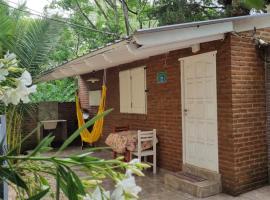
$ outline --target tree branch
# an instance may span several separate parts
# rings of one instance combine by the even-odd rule
[[[126,30],[127,35],[129,36],[130,32],[129,30],[129,26],[128,11],[127,6],[124,0],[122,1],[120,2],[122,2],[122,6],[124,18]]]
[[[77,6],[79,10],[82,15],[88,22],[92,27],[93,28],[97,29],[96,28],[96,27],[93,23],[83,11],[79,4],[78,0],[75,0]]]
[[[138,13],[132,10],[128,7],[128,5],[125,0],[118,0],[123,4],[124,3],[128,11],[133,14],[138,15]]]
[[[103,15],[106,20],[108,20],[108,18],[102,7],[98,2],[97,0],[93,0],[95,1],[95,3]]]
[[[116,7],[116,5],[110,0],[105,0],[105,1],[111,8],[115,9]]]
[[[74,52],[77,57],[78,57],[79,48],[80,44],[80,37],[81,36],[77,35],[77,41],[75,49],[75,52]]]

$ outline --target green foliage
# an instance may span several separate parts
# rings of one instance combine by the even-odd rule
[[[79,136],[80,132],[84,129],[94,124],[96,120],[109,114],[112,110],[108,110],[89,121],[82,127],[72,134],[64,143],[56,153],[49,156],[42,154],[51,150],[50,145],[54,138],[50,135],[44,138],[38,146],[28,155],[22,155],[18,156],[14,155],[18,146],[15,147],[8,152],[0,156],[0,163],[7,162],[9,165],[0,165],[0,180],[5,181],[16,190],[17,194],[20,199],[27,199],[38,200],[47,195],[51,194],[53,198],[58,200],[61,192],[69,199],[77,200],[86,195],[88,189],[98,187],[102,188],[102,183],[104,179],[108,178],[116,182],[116,183],[125,178],[125,175],[121,172],[128,169],[142,175],[140,171],[138,171],[148,166],[141,164],[131,164],[125,163],[119,160],[105,160],[91,156],[92,152],[99,149],[88,149],[79,154],[70,155],[64,158],[59,156],[59,154],[68,147],[75,138]],[[74,170],[74,168],[86,171],[89,177],[86,177],[82,180]],[[56,191],[47,180],[50,177],[56,181]],[[37,127],[34,131],[26,136],[22,142],[23,142],[38,130],[41,127]]]
[[[15,25],[16,25],[10,17],[9,14],[9,10],[4,6],[0,6],[0,42],[0,57],[4,57],[3,56],[7,50],[7,43],[13,35],[13,33],[15,30]],[[1,0],[0,2],[2,2]]]
[[[25,17],[23,13],[16,10],[13,10],[6,6],[0,3],[0,49],[2,49],[1,54],[5,54],[6,50],[15,53],[17,57],[20,61],[19,66],[26,69],[33,75],[37,75],[41,70],[43,65],[47,64],[49,54],[53,49],[57,43],[59,38],[60,33],[63,27],[63,25],[53,21],[42,19],[34,19]],[[19,8],[23,10],[23,5]]]
[[[65,27],[62,31],[59,41],[54,50],[51,52],[49,57],[50,61],[50,66],[47,67],[54,66],[60,64],[64,61],[68,61],[68,60],[76,57],[82,53],[80,47],[79,49],[80,41],[80,40],[78,36],[76,36],[72,30],[71,28]]]
[[[153,10],[153,15],[158,19],[159,25],[164,25],[194,21],[198,21],[210,19],[217,18],[224,16],[224,14],[221,10],[212,9],[210,8],[214,5],[213,4],[212,2],[204,1],[203,7],[200,1],[190,0],[192,1],[184,0],[172,0],[168,1],[164,0],[158,0]]]
[[[8,109],[6,114],[7,120],[9,123],[7,125],[7,141],[9,148],[13,149],[16,145],[21,143],[22,128],[21,127],[22,123],[22,119],[23,115],[20,109],[16,106],[10,105],[10,108]],[[21,147],[19,146],[16,153],[19,154],[21,149]]]
[[[17,105],[9,105],[7,109],[6,110],[7,124],[7,143],[10,149],[15,149],[16,146],[16,155],[19,155],[21,152],[21,148],[20,144],[21,144],[23,131],[22,128],[22,124],[24,123],[24,119],[27,117],[31,117],[33,113],[35,110],[36,105],[32,104],[25,104],[21,103]]]
[[[17,56],[20,61],[20,66],[27,69],[34,76],[40,73],[43,67],[48,61],[48,55],[56,45],[58,41],[60,32],[62,30],[62,26],[59,23],[47,20],[29,19],[25,20],[21,19],[18,24],[16,30],[14,34],[15,39],[10,42],[9,47],[10,51],[14,52]]]
[[[43,19],[32,19],[25,15],[25,13],[10,8],[0,3],[0,55],[4,54],[8,51],[15,53],[20,61],[18,66],[26,69],[34,76],[40,74],[43,70],[48,69],[53,65],[57,64],[70,57],[70,46],[65,46],[61,48],[61,52],[65,49],[67,53],[60,53],[55,52],[58,58],[51,56],[53,51],[62,35],[63,30],[64,28],[63,24],[54,21]],[[70,42],[71,35],[70,35],[69,38],[65,38],[61,41]],[[49,91],[45,92],[49,94],[46,96],[52,96]],[[67,88],[71,88],[73,83],[67,86]],[[24,4],[19,8],[24,10]],[[55,58],[52,62],[51,58]]]
[[[34,103],[48,101],[67,102],[71,102],[75,101],[75,93],[77,89],[77,87],[73,78],[67,78],[67,79],[51,81],[46,83],[41,83],[37,84],[37,92],[32,95],[31,98],[32,102],[36,102]]]
[[[261,0],[236,0],[232,1],[222,0],[215,1],[209,0],[168,0],[170,1],[164,0],[157,0],[154,5],[150,12],[158,21],[160,25],[165,25],[185,22],[205,20],[218,18],[244,15],[248,15],[251,9],[256,12],[261,12],[264,8],[267,1]]]
[[[266,2],[263,0],[242,0],[241,3],[245,6],[250,9],[254,8],[255,9],[259,9],[257,10],[263,9],[264,6]]]

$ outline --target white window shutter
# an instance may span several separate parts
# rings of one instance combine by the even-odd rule
[[[130,70],[127,70],[119,72],[119,79],[120,97],[120,112],[123,113],[131,113],[131,87],[130,74]]]
[[[101,98],[101,90],[96,90],[94,91],[89,91],[89,105],[92,106],[99,106]]]
[[[146,112],[146,91],[145,93],[146,88],[145,71],[144,67],[138,67],[140,68],[135,68],[130,71],[131,75],[131,95],[132,109],[132,113],[145,114]]]

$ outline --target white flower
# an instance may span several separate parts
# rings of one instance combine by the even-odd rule
[[[37,90],[35,85],[31,86],[32,84],[32,79],[31,75],[28,71],[24,71],[19,78],[15,78],[12,72],[9,72],[8,67],[13,66],[11,67],[16,68],[17,64],[16,55],[8,52],[4,57],[4,59],[0,61],[0,83],[8,79],[9,81],[5,82],[5,84],[0,85],[0,89],[1,93],[0,96],[0,100],[7,105],[11,103],[12,104],[16,105],[21,101],[28,104],[29,100],[30,102],[29,95]]]
[[[17,62],[18,64],[16,57],[17,56],[13,53],[10,53],[8,51],[4,57],[4,59],[10,63],[12,65],[17,67]]]
[[[10,88],[6,90],[3,95],[1,99],[4,103],[6,105],[10,104],[11,103],[15,105],[17,105],[20,101],[20,99],[16,92],[17,91],[13,88]]]
[[[141,187],[137,186],[135,180],[135,178],[129,174],[129,176],[125,179],[122,180],[117,183],[116,188],[113,192],[111,198],[113,200],[125,200],[125,195],[128,195],[134,198],[130,198],[132,199],[136,199],[138,198],[137,194],[141,191]]]
[[[140,169],[140,167],[146,167],[146,165],[141,163],[139,160],[140,159],[134,159],[130,161],[129,164],[130,168],[126,171],[126,176],[128,177],[132,175],[133,174],[135,174],[139,176],[144,176],[143,172]]]
[[[12,60],[16,58],[16,55],[13,53],[9,53],[9,51],[4,55],[4,59],[8,60],[8,61]]]
[[[30,86],[32,87],[28,87],[25,85],[29,83],[29,79],[28,74],[24,74],[26,75],[22,78],[19,78],[17,81],[17,88],[10,88],[6,89],[3,93],[3,97],[2,95],[1,100],[2,101],[7,105],[11,103],[11,104],[16,105],[21,101],[24,103],[29,103],[30,101],[29,96],[30,94],[35,92],[36,90],[36,85]]]
[[[1,59],[0,64],[0,83],[5,80],[8,79],[7,83],[0,85],[0,101],[1,101],[6,105],[10,104],[16,105],[22,101],[23,103],[27,103],[30,101],[29,96],[31,94],[35,92],[36,92],[36,85],[32,85],[32,79],[31,75],[28,71],[24,71],[19,78],[16,78],[12,76],[12,71],[10,76],[9,74],[8,67],[11,66],[16,68],[17,64],[16,55],[8,52],[4,57],[3,62]]]
[[[99,188],[101,187],[96,187],[96,188],[93,193],[89,195],[88,193],[83,199],[84,200],[109,200],[110,198],[110,192],[108,191],[103,191]]]
[[[20,78],[18,79],[26,86],[30,86],[32,83],[32,79],[31,74],[27,71],[25,70],[22,74]]]
[[[134,166],[135,165],[139,163],[140,163],[139,159],[134,159],[130,161],[129,164]]]
[[[6,79],[6,77],[9,73],[8,70],[3,68],[2,70],[1,67],[1,62],[0,64],[0,82],[3,81],[7,80]]]
[[[32,93],[36,92],[36,85],[34,85],[30,87],[25,87],[27,86],[23,84],[26,84],[21,80],[18,81],[18,87],[17,85],[16,92],[18,94],[16,94],[19,98],[20,99],[24,102],[22,103],[28,103],[30,101],[29,96]]]

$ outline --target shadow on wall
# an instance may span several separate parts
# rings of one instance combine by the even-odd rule
[[[28,115],[24,117],[23,124],[23,137],[29,133],[37,127],[39,122],[41,121],[48,120],[66,120],[67,122],[67,132],[68,136],[72,134],[77,128],[77,124],[76,109],[75,102],[65,102],[61,103],[55,102],[41,102],[37,104],[37,105],[31,116]],[[37,145],[38,141],[37,133],[34,133],[22,146],[22,151],[24,151],[32,149]],[[76,139],[75,143],[80,142],[80,138],[78,138],[78,142]]]

